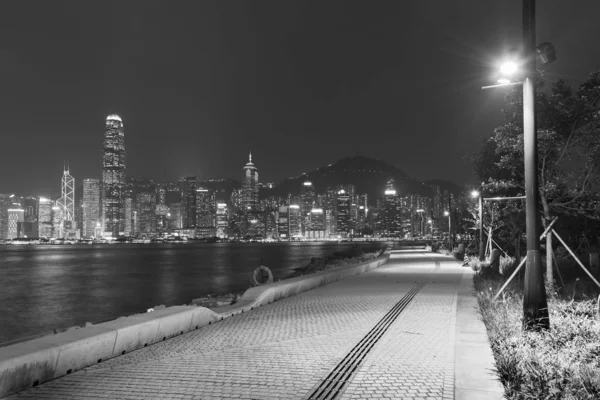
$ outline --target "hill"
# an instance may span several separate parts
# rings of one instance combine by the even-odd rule
[[[261,189],[261,197],[270,195],[285,196],[289,193],[296,196],[300,191],[303,182],[307,180],[312,182],[317,193],[322,193],[329,187],[335,187],[341,184],[355,184],[358,193],[367,193],[371,200],[382,196],[385,185],[390,178],[395,179],[396,187],[400,195],[417,194],[428,196],[432,193],[430,185],[435,184],[453,192],[459,192],[463,189],[450,182],[439,180],[433,180],[425,182],[420,182],[411,178],[400,169],[384,161],[361,156],[354,156],[342,159],[334,163],[299,176],[289,178],[278,184],[273,189]]]

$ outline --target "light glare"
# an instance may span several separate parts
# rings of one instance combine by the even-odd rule
[[[518,70],[518,65],[513,61],[505,61],[500,67],[500,72],[504,75],[511,75],[515,74]]]

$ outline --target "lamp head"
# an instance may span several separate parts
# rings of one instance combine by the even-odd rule
[[[477,190],[473,190],[471,193],[471,197],[476,198],[478,198],[480,194]]]
[[[517,63],[513,60],[505,60],[500,66],[500,73],[505,77],[512,76],[516,74],[519,70],[519,67]]]
[[[448,216],[451,214],[447,211],[444,211],[444,216]]]

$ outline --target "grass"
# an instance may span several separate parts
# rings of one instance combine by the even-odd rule
[[[495,302],[493,298],[515,266],[514,260],[501,259],[500,268],[504,276],[475,259],[472,266],[477,273],[474,280],[481,314],[487,330],[496,362],[498,376],[505,388],[505,394],[508,399],[600,399],[600,322],[598,312],[598,292],[583,284],[582,279],[575,278],[548,298],[548,304],[551,328],[547,331],[537,332],[523,332],[521,328],[522,319],[523,297],[519,282],[512,282]]]

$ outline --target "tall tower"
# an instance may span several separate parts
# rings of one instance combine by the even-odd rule
[[[258,187],[258,170],[252,162],[252,157],[250,152],[248,162],[243,169],[244,171],[244,179],[242,185],[242,207],[244,211],[257,211],[259,206],[258,195],[259,188]]]
[[[386,184],[386,188],[384,194],[383,203],[382,228],[384,236],[393,237],[401,236],[402,232],[401,209],[400,199],[395,188],[395,181],[391,177]]]
[[[197,182],[196,177],[185,177],[180,179],[181,202],[182,220],[183,228],[187,229],[196,228],[196,186]]]
[[[65,166],[61,180],[61,197],[56,202],[56,206],[61,209],[61,219],[60,223],[61,229],[58,237],[63,238],[67,236],[71,236],[74,232],[76,228],[75,219],[75,180],[70,174],[68,166],[66,164]]]
[[[99,179],[89,178],[83,180],[83,198],[82,202],[83,210],[83,226],[82,233],[85,238],[95,237],[97,225],[100,221],[100,184]]]
[[[107,116],[105,126],[103,167],[102,182],[102,216],[103,236],[115,237],[124,232],[125,225],[124,221],[125,217],[124,196],[126,167],[125,162],[124,127],[121,119],[117,114]]]
[[[75,221],[75,180],[70,174],[68,166],[64,170],[61,182],[61,197],[59,200],[61,205],[63,209],[63,221]]]

